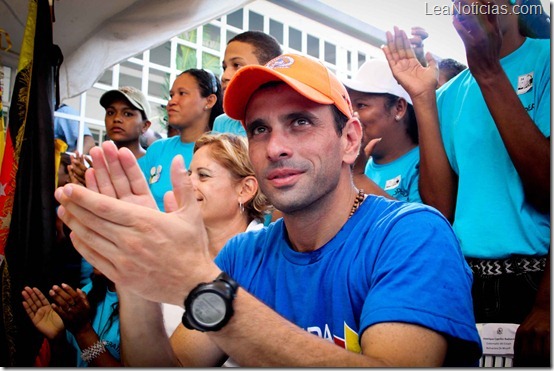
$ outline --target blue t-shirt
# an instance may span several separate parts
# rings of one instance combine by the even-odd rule
[[[213,130],[214,132],[223,133],[230,133],[246,137],[246,132],[241,122],[237,120],[231,118],[224,113],[214,119]]]
[[[460,241],[461,247],[466,257],[486,259],[502,259],[514,254],[540,256],[548,254],[550,243],[550,215],[541,213],[527,203],[521,179],[512,162],[482,95],[479,87],[469,70],[465,70],[438,90],[437,102],[444,146],[452,168],[459,178],[455,216],[453,227]],[[550,137],[550,113],[551,109],[550,90],[550,40],[528,39],[517,50],[501,59],[500,63],[523,105],[539,129],[546,137]]]
[[[120,324],[119,313],[112,318],[113,309],[118,302],[118,298],[117,293],[107,290],[105,299],[97,305],[97,309],[96,314],[92,322],[92,326],[94,330],[98,335],[100,340],[104,340],[108,343],[105,346],[112,356],[119,361],[120,359]],[[72,334],[68,331],[66,331],[66,336],[68,341],[77,351],[77,356],[76,367],[88,367],[88,364],[82,360],[80,347]],[[88,284],[82,289],[88,296],[88,294],[92,288],[92,284]]]
[[[193,156],[194,142],[185,143],[181,142],[179,135],[169,138],[155,141],[148,148],[145,155],[137,161],[147,181],[151,191],[155,199],[160,210],[164,212],[163,197],[166,192],[172,190],[170,175],[170,169],[173,158],[180,153],[183,157],[187,168],[189,167]]]
[[[54,117],[54,137],[63,141],[68,144],[67,152],[73,152],[76,150],[77,142],[79,135],[79,121],[58,117]],[[79,115],[79,113],[70,107],[66,105],[61,105],[57,111],[62,113],[75,115]],[[84,136],[92,136],[91,132],[87,125],[84,125]]]
[[[449,343],[446,365],[475,365],[481,354],[480,338],[476,329],[471,296],[472,274],[462,255],[456,238],[447,220],[434,209],[422,204],[388,200],[383,197],[369,195],[356,212],[327,244],[313,252],[303,253],[294,251],[288,243],[286,228],[282,218],[259,231],[247,232],[233,237],[220,252],[215,260],[216,264],[236,280],[243,288],[290,321],[302,328],[348,350],[361,352],[360,336],[368,326],[383,322],[403,322],[421,325],[443,334]]]
[[[383,189],[390,195],[398,200],[409,202],[422,202],[419,193],[418,183],[419,179],[419,147],[416,147],[411,150],[392,162],[384,164],[376,164],[371,156],[366,165],[365,174]]]

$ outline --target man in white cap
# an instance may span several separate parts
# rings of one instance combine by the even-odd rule
[[[162,366],[174,365],[209,366],[219,365],[229,356],[242,366],[300,367],[305,366],[410,366],[475,365],[482,352],[472,313],[471,274],[448,222],[435,210],[420,204],[394,201],[364,193],[353,185],[351,167],[359,152],[362,128],[353,113],[346,89],[321,62],[299,55],[285,54],[262,66],[243,66],[228,86],[224,104],[227,114],[243,123],[249,139],[249,154],[261,189],[285,216],[262,230],[236,235],[212,261],[207,251],[207,239],[201,215],[181,156],[172,163],[173,191],[166,195],[166,213],[158,212],[139,169],[127,150],[116,152],[110,142],[91,152],[99,164],[110,164],[87,172],[89,189],[67,185],[55,193],[61,204],[59,216],[71,227],[76,248],[117,284],[121,307],[122,354],[127,365]],[[159,301],[184,306],[183,321],[169,341],[165,335]]]

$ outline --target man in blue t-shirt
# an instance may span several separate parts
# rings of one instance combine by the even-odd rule
[[[77,249],[117,283],[121,306],[121,333],[126,365],[157,366],[179,365],[212,366],[222,364],[228,357],[241,366],[405,366],[476,365],[482,351],[472,312],[471,273],[448,221],[433,209],[418,203],[405,203],[363,193],[354,187],[351,166],[360,151],[362,127],[354,115],[346,89],[322,63],[309,57],[286,53],[263,66],[246,66],[231,81],[224,100],[226,113],[243,123],[249,139],[249,154],[261,188],[284,217],[263,230],[238,235],[229,241],[213,262],[209,257],[203,223],[190,182],[179,157],[173,162],[174,190],[167,197],[175,212],[167,214],[158,211],[135,161],[124,152],[117,154],[106,143],[103,154],[94,150],[93,159],[113,169],[111,179],[105,166],[95,172],[102,194],[77,186],[57,190],[62,219],[72,229]],[[158,301],[185,306],[183,321],[168,342]]]

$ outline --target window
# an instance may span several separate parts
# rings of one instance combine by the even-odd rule
[[[292,27],[289,27],[289,47],[297,51],[301,52],[302,50],[302,32]]]
[[[312,56],[316,58],[319,58],[320,54],[319,47],[319,39],[311,35],[308,35],[307,40],[307,53]]]
[[[171,58],[171,42],[167,42],[163,44],[150,50],[150,62],[158,64],[164,66],[169,66]]]
[[[250,11],[249,14],[249,30],[251,30],[264,31],[263,20],[263,16],[255,12]]]
[[[337,64],[336,53],[336,47],[335,45],[325,41],[324,46],[324,60],[329,63],[335,65]]]
[[[243,11],[244,10],[240,9],[236,11],[227,15],[227,24],[240,29],[243,29]]]
[[[203,27],[203,35],[202,42],[205,47],[215,50],[220,50],[221,46],[220,28],[209,24]]]
[[[276,38],[276,40],[281,44],[285,43],[284,42],[283,36],[283,24],[272,19],[270,21],[270,27],[269,31],[270,35],[271,35]]]

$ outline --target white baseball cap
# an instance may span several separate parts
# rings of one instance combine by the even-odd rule
[[[386,93],[403,98],[411,105],[412,101],[409,95],[403,87],[398,83],[394,77],[387,61],[380,59],[370,59],[364,63],[354,75],[352,79],[343,79],[342,82],[348,89],[366,93]]]

